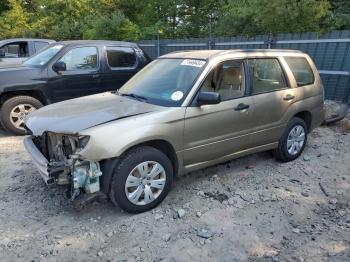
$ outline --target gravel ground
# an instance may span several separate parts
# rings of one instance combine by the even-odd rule
[[[151,212],[135,215],[124,213],[110,203],[95,203],[80,212],[75,211],[65,196],[65,189],[58,187],[47,188],[24,150],[21,137],[10,136],[0,131],[0,261],[350,261],[350,118],[334,126],[318,128],[311,133],[304,155],[292,163],[277,163],[269,152],[256,154],[192,173],[176,180],[171,192],[162,204]]]

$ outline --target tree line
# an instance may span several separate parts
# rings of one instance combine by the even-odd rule
[[[322,33],[332,30],[350,30],[350,0],[344,0],[0,0],[0,39],[19,37],[26,37],[49,38],[58,40],[77,39],[103,39],[136,41],[142,39],[151,39],[156,37],[167,38],[185,38],[194,37],[251,35],[305,32],[313,32]]]

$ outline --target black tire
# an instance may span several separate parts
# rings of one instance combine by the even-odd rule
[[[16,107],[22,104],[28,104],[32,106],[37,109],[43,107],[43,104],[38,100],[32,97],[28,96],[15,96],[5,101],[2,106],[0,112],[0,119],[1,123],[5,130],[14,133],[18,135],[23,135],[25,134],[25,130],[23,128],[19,128],[15,126],[15,125],[11,123],[10,116],[11,111]]]
[[[118,206],[122,209],[130,213],[139,213],[147,211],[152,209],[162,202],[167,195],[170,190],[173,180],[173,168],[172,164],[170,160],[165,154],[158,150],[152,147],[146,146],[142,146],[137,148],[132,149],[125,154],[119,159],[114,161],[118,161],[113,171],[111,184],[109,196],[114,205]],[[125,191],[125,184],[128,176],[133,169],[139,164],[146,161],[155,161],[162,165],[165,171],[165,175],[166,179],[165,185],[159,196],[154,200],[148,204],[142,205],[137,205],[128,200]]]
[[[287,162],[292,161],[299,157],[302,153],[305,147],[307,142],[307,138],[308,130],[304,120],[300,118],[296,117],[293,117],[289,122],[279,142],[278,146],[274,151],[274,155],[276,159],[283,162]],[[287,143],[287,141],[289,134],[293,128],[298,125],[299,125],[303,127],[305,132],[305,138],[304,143],[301,149],[297,154],[293,155],[288,152]]]

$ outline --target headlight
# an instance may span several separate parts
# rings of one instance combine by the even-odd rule
[[[78,142],[78,149],[80,150],[84,149],[87,145],[89,141],[90,137],[91,136],[80,136]]]

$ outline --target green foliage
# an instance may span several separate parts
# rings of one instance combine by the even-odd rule
[[[251,35],[271,33],[276,34],[283,32],[305,32],[309,31],[320,32],[337,29],[345,30],[350,28],[350,0],[344,0],[141,0],[4,0],[0,0],[0,38],[31,36],[35,37],[52,38],[57,40],[74,39],[98,39],[129,40],[136,41],[140,39],[160,37],[162,38],[220,36]]]
[[[333,20],[332,18],[333,24],[330,26],[334,29],[343,30],[349,30],[350,28],[350,1],[348,0],[333,0],[332,3],[332,10]]]
[[[22,6],[22,1],[10,0],[8,2],[8,10],[2,13],[0,19],[0,39],[5,38],[21,37],[25,36],[27,31],[29,31],[30,27],[28,23],[29,16],[25,9]]]
[[[264,34],[269,33],[275,34],[285,32],[320,32],[325,29],[323,22],[330,14],[330,3],[326,0],[304,0],[300,1],[290,0],[230,0],[225,8],[227,11],[225,15],[219,18],[218,25],[216,29],[216,34],[221,35],[235,35],[239,34],[248,35]]]
[[[135,41],[139,39],[140,33],[138,26],[133,23],[128,19],[120,12],[113,12],[110,16],[106,16],[100,17],[94,21],[90,26],[91,28],[87,29],[84,34],[84,38],[89,39],[100,39],[113,40],[117,39],[120,40],[124,40]]]

